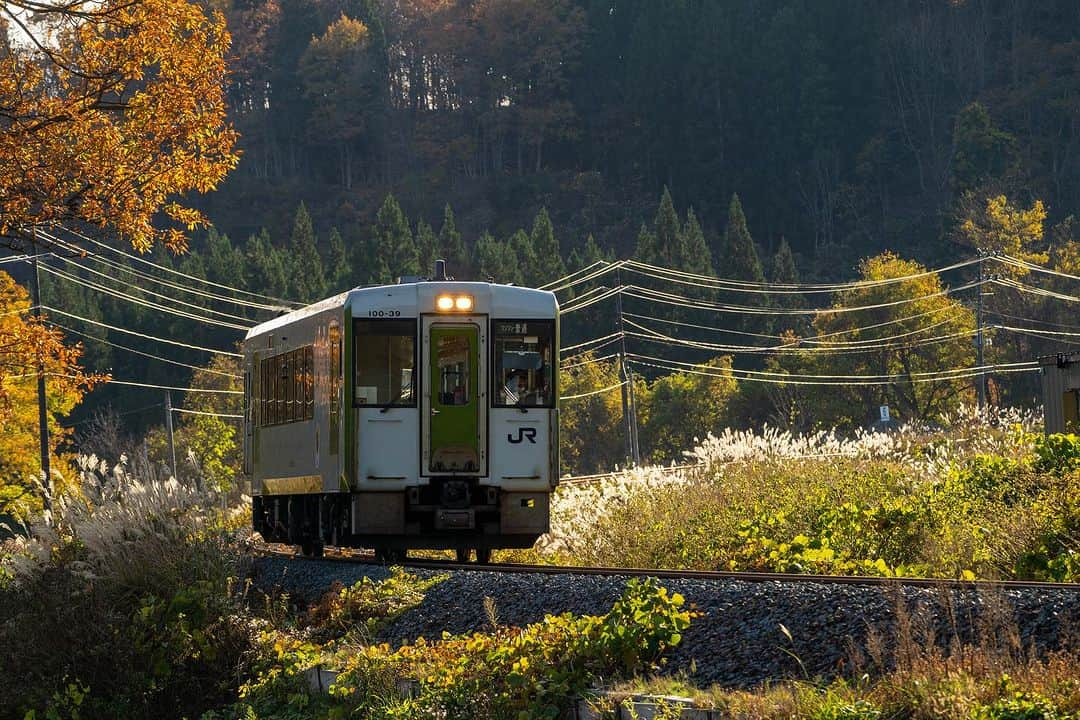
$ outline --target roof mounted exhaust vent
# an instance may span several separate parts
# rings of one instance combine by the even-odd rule
[[[443,259],[439,259],[435,261],[433,281],[444,281],[452,279],[447,277],[446,272],[446,261]]]

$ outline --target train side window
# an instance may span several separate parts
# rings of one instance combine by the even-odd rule
[[[339,439],[341,408],[340,392],[342,371],[341,362],[341,336],[340,327],[336,324],[331,324],[329,328],[329,432],[329,451],[331,455],[339,453]]]
[[[380,407],[416,407],[415,376],[417,323],[415,319],[396,320],[356,320],[354,325],[355,335],[355,388],[353,401],[355,406]]]
[[[260,427],[313,419],[314,414],[314,349],[312,345],[260,360],[258,371],[258,382],[260,386],[256,422]]]
[[[492,396],[492,405],[498,407],[554,407],[556,395],[554,370],[558,361],[554,354],[555,322],[550,320],[492,320],[494,367]]]

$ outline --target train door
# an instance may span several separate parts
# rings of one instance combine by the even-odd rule
[[[423,395],[423,410],[424,424],[422,456],[422,474],[427,475],[483,475],[487,461],[486,436],[486,384],[482,383],[484,354],[481,350],[484,335],[478,323],[456,321],[452,323],[426,317],[424,325],[425,391]]]

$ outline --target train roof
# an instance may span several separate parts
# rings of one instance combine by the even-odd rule
[[[327,310],[348,306],[377,305],[380,298],[411,295],[415,299],[427,294],[435,295],[445,293],[465,293],[480,297],[486,295],[490,297],[493,305],[519,311],[524,309],[539,316],[555,316],[558,312],[558,303],[554,293],[545,290],[483,282],[449,281],[419,281],[386,285],[358,287],[284,314],[248,329],[245,339],[250,339],[271,332]]]

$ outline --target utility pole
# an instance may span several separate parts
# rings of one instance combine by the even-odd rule
[[[980,257],[978,265],[978,274],[976,320],[977,325],[976,344],[977,357],[976,361],[978,369],[976,377],[977,405],[980,411],[984,410],[986,406],[986,380],[984,367],[984,341],[983,318],[983,284],[985,279],[984,268],[985,253],[980,250]]]
[[[633,373],[626,359],[626,348],[623,315],[620,271],[616,270],[617,295],[616,299],[620,340],[620,354],[619,371],[622,382],[622,406],[625,426],[626,454],[628,461],[636,465],[640,465],[640,456],[638,440],[636,406],[633,384]]]
[[[165,397],[165,415],[168,444],[172,466],[171,469],[173,477],[179,481],[179,475],[176,463],[176,457],[174,441],[173,423],[171,399],[171,392],[166,390]]]
[[[43,484],[43,509],[48,513],[51,509],[51,476],[49,442],[49,437],[46,401],[45,370],[43,358],[39,346],[38,351],[37,386],[40,452]],[[41,302],[36,228],[32,228],[32,299],[34,306],[34,316],[40,323],[41,317]]]

